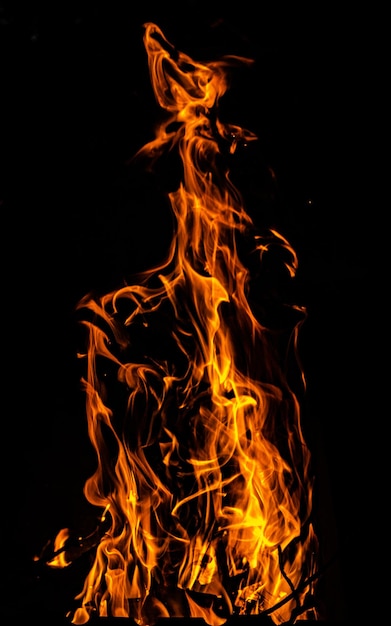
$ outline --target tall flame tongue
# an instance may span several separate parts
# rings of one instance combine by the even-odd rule
[[[78,599],[83,601],[71,620],[76,624],[86,623],[92,615],[133,618],[139,624],[152,624],[160,617],[200,617],[213,626],[226,622],[230,615],[266,614],[278,625],[301,613],[301,619],[309,618],[308,603],[316,537],[310,522],[312,483],[309,473],[310,456],[301,430],[299,405],[275,356],[271,332],[258,321],[249,302],[249,271],[239,259],[237,237],[254,231],[252,221],[243,209],[241,196],[222,167],[224,152],[233,154],[237,146],[257,138],[251,133],[218,120],[217,103],[227,89],[227,68],[234,63],[252,63],[248,58],[228,57],[213,63],[198,63],[172,47],[156,24],[146,23],[144,38],[153,88],[159,105],[168,112],[168,121],[158,128],[154,139],[138,152],[155,160],[167,147],[179,149],[184,174],[178,189],[168,195],[175,220],[174,236],[164,263],[140,275],[138,281],[100,298],[87,296],[79,303],[89,335],[85,386],[89,435],[98,459],[96,473],[85,482],[86,500],[104,510],[104,518],[109,522],[96,543],[96,556]],[[253,234],[253,252],[261,259],[271,242],[283,248],[289,257],[286,268],[293,277],[298,263],[294,251],[283,237],[273,230],[265,240]],[[63,566],[56,558],[50,565]]]

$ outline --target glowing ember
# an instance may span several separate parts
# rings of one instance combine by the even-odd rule
[[[227,72],[230,66],[251,63],[249,59],[227,56],[216,62],[199,63],[174,48],[155,24],[145,24],[144,40],[155,97],[168,118],[157,128],[155,139],[143,147],[136,156],[150,158],[152,164],[167,149],[178,151],[184,172],[178,189],[168,194],[174,220],[174,235],[165,261],[137,277],[137,282],[100,297],[87,296],[77,305],[88,333],[85,386],[89,435],[97,457],[96,471],[85,483],[86,500],[103,511],[99,530],[80,542],[76,553],[93,547],[96,555],[77,600],[81,602],[72,616],[72,623],[84,624],[93,616],[131,617],[139,624],[153,624],[160,617],[198,617],[213,626],[226,622],[231,615],[268,615],[278,625],[299,614],[302,620],[317,617],[312,605],[317,540],[311,524],[312,490],[310,454],[302,432],[299,402],[280,363],[276,338],[255,313],[249,296],[250,272],[240,255],[238,240],[251,240],[251,258],[261,265],[271,246],[282,249],[288,275],[294,277],[298,258],[288,241],[275,230],[261,238],[244,208],[241,196],[230,179],[225,157],[256,138],[251,132],[222,122],[218,116],[218,101],[228,88]],[[72,560],[72,552],[67,549],[68,531],[63,529],[56,538],[55,553],[47,565],[65,568]],[[294,350],[300,321],[292,330]],[[302,322],[306,310],[293,306]]]

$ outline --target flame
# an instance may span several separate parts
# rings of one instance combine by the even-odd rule
[[[67,554],[65,550],[65,547],[70,536],[70,532],[68,528],[63,528],[57,535],[55,539],[54,546],[55,553],[52,559],[47,562],[47,566],[54,568],[62,568],[66,567],[72,563],[72,560],[67,558]]]
[[[103,508],[106,527],[97,540],[95,558],[77,600],[81,601],[72,618],[74,624],[85,624],[92,615],[133,618],[139,624],[152,624],[160,617],[199,617],[212,626],[220,626],[232,615],[267,614],[278,625],[300,613],[303,620],[315,614],[305,609],[311,594],[317,538],[311,523],[313,481],[310,471],[310,453],[303,436],[299,402],[281,365],[273,334],[260,320],[249,299],[251,275],[239,252],[239,237],[252,237],[252,254],[260,265],[273,245],[284,251],[287,275],[294,278],[298,260],[290,243],[274,229],[262,238],[257,232],[225,165],[237,149],[258,138],[249,131],[219,120],[218,103],[229,87],[229,67],[254,61],[231,55],[214,62],[199,63],[173,47],[155,23],[145,23],[144,41],[155,98],[167,117],[156,129],[154,139],[141,148],[135,157],[149,159],[150,166],[168,150],[177,150],[183,167],[178,189],[167,194],[174,218],[173,237],[163,263],[138,275],[136,282],[99,297],[87,295],[78,304],[87,333],[85,388],[89,436],[97,457],[96,471],[85,483],[85,496],[92,505]],[[295,307],[301,318],[293,330],[295,348],[298,329],[306,313],[304,308]],[[68,565],[58,557],[52,565]],[[60,535],[57,547],[68,537]]]

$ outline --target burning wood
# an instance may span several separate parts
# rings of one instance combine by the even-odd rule
[[[173,238],[164,262],[138,276],[136,281],[101,297],[85,296],[78,304],[88,336],[84,382],[89,436],[97,458],[96,472],[84,484],[87,501],[104,511],[105,528],[70,548],[67,532],[58,535],[54,551],[46,560],[51,567],[65,567],[85,549],[94,550],[95,558],[78,597],[80,605],[71,617],[74,624],[85,624],[92,616],[133,618],[140,625],[150,625],[162,618],[184,617],[200,618],[212,626],[220,626],[232,616],[268,616],[278,625],[298,615],[312,620],[316,612],[313,605],[317,541],[311,522],[313,481],[310,454],[302,433],[300,405],[281,363],[275,337],[252,306],[251,273],[241,253],[243,241],[250,242],[252,263],[261,266],[272,246],[284,251],[287,276],[294,277],[298,260],[288,241],[274,230],[261,237],[245,209],[243,199],[231,180],[227,163],[236,150],[257,139],[252,132],[219,120],[219,101],[228,88],[228,71],[232,65],[253,63],[249,58],[229,57],[201,64],[174,48],[155,23],[146,23],[144,38],[151,80],[157,102],[165,112],[166,120],[156,128],[155,138],[140,149],[136,157],[149,159],[149,168],[167,150],[178,152],[183,172],[178,189],[168,194],[174,221]],[[292,328],[293,347],[306,311],[293,306],[300,320]]]

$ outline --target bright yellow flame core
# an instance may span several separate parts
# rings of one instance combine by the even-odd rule
[[[224,141],[231,151],[257,137],[245,130],[222,123],[216,116],[218,101],[227,89],[226,71],[231,63],[251,63],[249,59],[227,57],[219,62],[200,64],[173,48],[156,25],[147,23],[144,38],[152,83],[157,101],[170,118],[156,130],[155,138],[137,153],[155,159],[167,144],[178,147],[184,176],[178,190],[168,195],[177,227],[165,262],[142,275],[140,281],[97,299],[87,295],[78,305],[90,313],[86,325],[89,335],[85,384],[89,435],[97,455],[97,470],[85,484],[85,494],[89,502],[108,511],[111,527],[100,540],[93,565],[78,598],[83,601],[72,620],[83,625],[92,615],[134,618],[139,624],[150,624],[160,617],[202,617],[213,626],[223,624],[233,612],[244,615],[268,611],[276,624],[287,621],[309,590],[301,584],[309,575],[316,538],[309,521],[313,487],[309,472],[310,457],[300,426],[300,407],[269,347],[270,334],[257,319],[247,299],[249,273],[238,256],[235,236],[252,228],[252,221],[244,210],[241,195],[218,166],[219,144]],[[273,230],[271,239],[290,253],[289,274],[294,275],[298,259],[287,241]],[[260,262],[269,245],[253,237]],[[118,392],[115,408],[109,406],[111,397]]]

